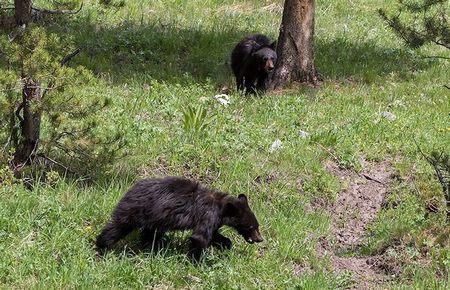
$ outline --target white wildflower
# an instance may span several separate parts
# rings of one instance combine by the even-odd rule
[[[228,95],[224,94],[218,94],[220,95],[215,95],[214,98],[222,105],[226,107],[229,105],[230,101],[230,99]]]

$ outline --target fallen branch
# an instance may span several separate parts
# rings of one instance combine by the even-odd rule
[[[437,45],[439,45],[445,47],[445,48],[450,49],[450,44],[445,43],[438,41],[433,40],[431,41]]]
[[[80,6],[77,10],[59,10],[41,9],[33,7],[32,8],[32,12],[33,10],[36,14],[40,13],[42,15],[56,15],[67,14],[72,15],[76,14],[80,12],[83,6],[83,1]]]
[[[80,6],[77,10],[59,10],[43,9],[32,7],[31,10],[31,21],[36,22],[42,20],[46,17],[52,15],[72,15],[76,14],[80,12],[83,6],[83,1]],[[9,30],[13,28],[18,26],[14,17],[9,17],[3,16],[5,17],[0,17],[0,29],[4,29]],[[4,7],[0,9],[1,10],[14,10],[16,7]]]
[[[364,176],[363,177],[369,180],[374,181],[382,185],[387,186],[386,184],[368,175],[364,173],[360,175]]]
[[[440,56],[421,56],[422,58],[426,58],[441,59],[450,60],[450,57]]]
[[[76,176],[78,176],[80,175],[69,167],[49,157],[44,155],[45,154],[38,154],[37,157],[44,159],[64,169],[65,171],[70,173]]]

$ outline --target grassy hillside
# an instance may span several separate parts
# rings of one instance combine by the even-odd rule
[[[414,139],[426,153],[436,150],[448,152],[450,147],[450,91],[443,86],[449,82],[450,70],[449,61],[427,56],[449,56],[449,52],[435,46],[427,46],[417,51],[407,50],[379,18],[375,10],[381,7],[394,9],[393,1],[316,1],[316,67],[326,81],[318,90],[296,84],[285,91],[258,97],[247,97],[235,91],[229,60],[231,49],[247,33],[261,32],[273,39],[277,38],[282,12],[282,1],[188,1],[128,0],[123,7],[106,8],[93,0],[85,0],[82,12],[48,29],[71,39],[83,49],[71,64],[84,66],[97,77],[91,84],[76,88],[80,94],[109,96],[113,104],[102,114],[105,123],[97,129],[108,131],[109,126],[118,126],[124,131],[128,144],[122,157],[99,179],[90,185],[55,174],[29,191],[19,184],[3,184],[0,191],[0,288],[52,288],[258,289],[334,289],[350,287],[359,275],[351,271],[337,271],[333,257],[381,256],[379,269],[384,281],[371,287],[402,289],[445,289],[449,287],[450,229],[445,219],[445,206],[442,192],[433,170],[418,151]],[[199,265],[192,264],[186,257],[188,232],[169,235],[169,245],[159,253],[139,249],[136,232],[103,259],[95,257],[93,241],[121,196],[138,177],[184,175],[233,194],[246,193],[260,222],[264,243],[249,245],[229,228],[224,231],[235,244],[230,251],[210,250]],[[352,185],[328,169],[330,164],[358,175],[379,162],[387,162],[391,177],[383,184],[390,190],[375,221],[367,226],[363,243],[355,249],[337,250],[338,240],[334,234],[333,207],[338,196]],[[207,110],[206,118],[199,120],[206,128],[195,133],[196,124],[192,119],[186,121],[183,114],[188,107]],[[225,91],[232,102],[224,107],[213,97]],[[329,242],[328,254],[317,248],[325,239]],[[271,144],[279,138],[283,147],[271,151]],[[45,7],[49,1],[34,1],[36,6]],[[394,113],[396,119],[385,118],[384,112]],[[305,139],[299,135],[300,130],[310,133]]]

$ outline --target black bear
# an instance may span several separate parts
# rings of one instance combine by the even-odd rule
[[[226,248],[231,248],[231,241],[219,233],[219,228],[223,225],[232,226],[248,243],[259,242],[263,240],[259,232],[259,224],[249,205],[245,195],[240,194],[237,198],[223,192],[207,188],[194,181],[180,177],[167,177],[163,178],[144,179],[135,183],[119,202],[112,214],[111,220],[103,229],[96,239],[97,252],[101,254],[122,238],[136,228],[140,228],[142,232],[142,239],[144,243],[157,243],[167,231],[192,229],[192,233],[190,237],[191,243],[190,253],[194,259],[198,259],[204,249],[211,245]]]
[[[269,38],[261,34],[254,34],[246,37],[239,42],[232,51],[231,58],[231,67],[236,78],[237,88],[239,90],[245,89],[246,93],[254,94],[257,92],[264,92],[267,88],[267,84],[269,76],[273,69],[278,56],[275,51],[276,42],[270,42]]]

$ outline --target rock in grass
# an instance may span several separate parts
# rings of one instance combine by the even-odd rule
[[[215,95],[214,97],[219,103],[225,107],[227,107],[229,105],[230,101],[230,99],[228,95],[224,94],[218,94],[220,95]]]
[[[382,117],[388,119],[390,121],[394,121],[396,119],[396,115],[388,111],[384,111],[382,114]]]
[[[300,138],[305,138],[309,137],[310,134],[308,132],[301,130],[300,129],[299,134]]]
[[[272,152],[274,152],[282,148],[282,141],[280,139],[276,139],[272,144],[269,151]]]

